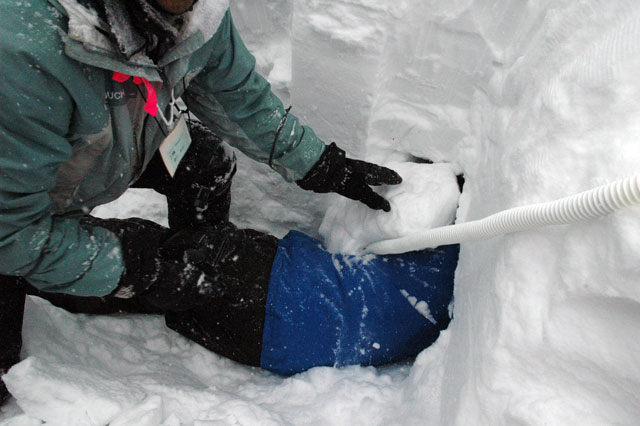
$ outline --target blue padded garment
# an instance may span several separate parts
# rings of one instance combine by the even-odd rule
[[[444,246],[433,250],[381,256],[370,255],[358,256],[331,254],[323,248],[320,242],[299,232],[292,231],[280,242],[271,273],[265,320],[261,361],[262,368],[284,375],[294,374],[316,366],[381,365],[414,356],[434,342],[440,333],[450,323],[450,305],[452,301],[454,276],[459,250],[459,245]]]

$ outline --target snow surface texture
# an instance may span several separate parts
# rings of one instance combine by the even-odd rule
[[[377,370],[356,367],[339,370],[320,368],[286,379],[241,367],[215,356],[167,331],[157,317],[74,317],[38,301],[28,304],[25,331],[25,361],[10,372],[9,381],[25,414],[12,401],[0,418],[13,425],[41,424],[38,419],[68,425],[79,419],[93,419],[87,424],[244,425],[417,425],[438,426],[637,425],[640,418],[640,208],[633,208],[584,224],[549,228],[463,244],[456,279],[455,319],[447,332],[412,365]],[[640,3],[634,0],[544,0],[512,2],[497,0],[262,0],[232,1],[236,21],[262,69],[284,99],[291,99],[295,111],[327,141],[335,141],[355,156],[379,162],[411,162],[419,157],[447,163],[455,173],[465,172],[466,182],[455,221],[474,220],[507,208],[561,198],[640,171],[640,44]],[[374,234],[383,228],[375,220],[350,222],[359,209],[330,195],[307,194],[283,183],[266,168],[250,169],[250,163],[241,159],[232,212],[235,222],[282,234],[292,227],[316,235],[327,210],[342,202],[349,211],[342,220],[336,212],[326,215],[322,232],[338,246],[357,243],[367,233],[353,228],[360,223]],[[416,193],[415,207],[430,211],[428,194]],[[114,207],[125,217],[135,202],[136,196]],[[76,398],[81,400],[73,418],[68,416]]]
[[[40,424],[39,419],[56,426],[105,425],[115,426],[240,425],[369,425],[388,419],[393,425],[392,408],[419,382],[409,374],[409,366],[396,366],[385,371],[355,367],[342,370],[318,368],[286,380],[259,370],[242,367],[214,354],[167,329],[162,318],[154,316],[96,316],[74,315],[53,307],[45,301],[34,298],[28,302],[25,329],[25,352],[32,355],[11,370],[6,379],[26,415],[16,415],[5,424],[18,425]],[[428,363],[430,358],[426,355],[417,363]]]
[[[335,200],[329,207],[320,228],[320,232],[329,251],[342,253],[359,254],[359,250],[373,242],[409,235],[417,229],[428,229],[451,224],[454,220],[459,194],[456,177],[449,164],[424,164],[391,162],[386,165],[399,173],[403,178],[403,184],[384,187],[379,192],[391,203],[392,212],[374,211],[361,204],[336,195]],[[415,200],[423,200],[428,203],[419,202]]]

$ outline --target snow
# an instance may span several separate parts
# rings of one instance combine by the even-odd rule
[[[405,364],[381,371],[370,368],[353,367],[342,370],[319,368],[288,379],[277,377],[257,369],[241,366],[214,354],[167,329],[162,318],[157,316],[97,316],[73,315],[53,307],[46,301],[34,298],[28,301],[25,328],[25,352],[31,356],[12,369],[5,379],[15,395],[21,408],[32,417],[53,425],[110,425],[151,426],[176,424],[181,425],[255,425],[311,425],[320,424],[367,425],[389,417],[393,404],[397,404],[410,369]]]
[[[403,176],[403,184],[380,188],[379,192],[391,203],[392,212],[374,211],[361,204],[336,195],[326,212],[319,231],[328,250],[334,252],[356,254],[360,249],[373,242],[407,235],[418,229],[428,229],[451,224],[454,220],[459,194],[455,172],[449,164],[426,164],[391,162],[385,164]],[[427,207],[422,203],[415,203],[418,199],[430,201]]]
[[[436,324],[436,320],[433,317],[431,313],[427,302],[422,300],[419,301],[416,297],[411,295],[405,290],[400,290],[401,294],[417,309],[420,314],[433,323]]]
[[[447,2],[416,0],[238,0],[231,4],[237,25],[258,59],[259,70],[274,81],[274,88],[320,136],[345,148],[350,155],[396,167],[406,180],[400,187],[380,189],[391,198],[393,213],[378,215],[333,195],[307,194],[241,156],[231,212],[236,224],[272,231],[281,237],[291,227],[324,238],[337,252],[367,245],[367,239],[406,234],[450,221],[457,202],[456,223],[474,220],[508,208],[558,199],[636,173],[640,170],[640,92],[639,71],[640,3],[633,0],[544,0],[513,2],[494,0],[454,0]],[[380,368],[319,368],[285,379],[220,358],[167,330],[160,318],[151,316],[92,317],[68,314],[38,299],[28,301],[25,328],[25,360],[9,372],[7,382],[18,398],[2,410],[0,425],[52,424],[185,425],[411,425],[442,426],[637,425],[640,418],[640,208],[634,207],[591,222],[547,228],[463,244],[456,278],[454,320],[446,332],[411,364]],[[135,192],[99,211],[104,215],[139,215],[164,221],[162,199]],[[466,185],[459,199],[454,177],[464,172]],[[445,172],[430,185],[429,173],[436,168]]]

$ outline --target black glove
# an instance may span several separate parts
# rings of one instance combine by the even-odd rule
[[[392,185],[401,183],[402,179],[394,170],[363,161],[346,158],[345,152],[333,143],[326,147],[324,152],[318,161],[303,179],[296,181],[297,185],[304,189],[320,193],[336,192],[350,199],[360,201],[370,208],[387,212],[391,210],[389,202],[371,189],[369,185],[380,185],[385,184]]]
[[[86,215],[81,220],[81,225],[96,226],[108,229],[119,238],[121,245],[121,254],[124,264],[124,270],[117,287],[109,296],[124,299],[128,299],[141,294],[149,288],[158,274],[157,270],[160,266],[157,261],[159,246],[171,235],[170,230],[151,221],[138,218],[122,219],[103,219]]]
[[[163,311],[185,311],[205,304],[215,298],[226,297],[243,301],[242,288],[252,285],[268,285],[271,267],[277,249],[278,238],[252,230],[239,230],[228,222],[212,227],[186,228],[174,233],[168,229],[149,221],[136,218],[123,220],[117,219],[100,219],[87,216],[82,223],[108,228],[120,238],[125,269],[117,288],[108,296],[115,298],[135,298],[150,309]]]
[[[213,299],[224,299],[226,303],[239,307],[245,304],[250,305],[257,301],[252,300],[255,294],[263,294],[254,290],[268,287],[272,265],[276,254],[279,240],[273,236],[251,229],[239,229],[229,222],[218,225],[183,229],[174,234],[162,244],[158,252],[160,258],[164,263],[161,274],[166,278],[156,280],[143,295],[145,301],[168,311],[181,311],[207,304]],[[258,302],[266,304],[266,300]]]

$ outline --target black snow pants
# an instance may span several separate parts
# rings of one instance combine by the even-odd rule
[[[17,278],[0,275],[0,325],[1,329],[0,336],[0,376],[4,374],[9,368],[19,361],[20,352],[22,344],[22,327],[25,297],[25,287]],[[0,379],[0,405],[5,402],[9,395],[3,382]]]
[[[81,297],[38,291],[20,278],[0,276],[0,376],[18,361],[22,342],[22,325],[26,293],[39,296],[70,312],[92,314],[131,313],[164,314],[167,326],[188,338],[221,355],[248,365],[259,366],[268,286],[252,284],[250,277],[263,273],[262,283],[268,282],[268,276],[277,245],[273,239],[255,238],[256,245],[251,241],[239,242],[247,259],[252,259],[246,280],[240,275],[232,292],[199,308],[184,312],[160,312],[141,303],[136,298],[124,299],[89,297]],[[158,152],[153,158],[143,174],[134,186],[153,189],[167,196],[170,228],[177,230],[184,227],[205,224],[214,225],[229,219],[231,181],[236,169],[235,157],[224,149],[220,140],[205,129],[196,127],[191,129],[193,143],[182,161],[174,179],[169,175]],[[9,397],[5,387],[0,379],[0,405]],[[239,238],[252,239],[256,234],[240,234]]]

